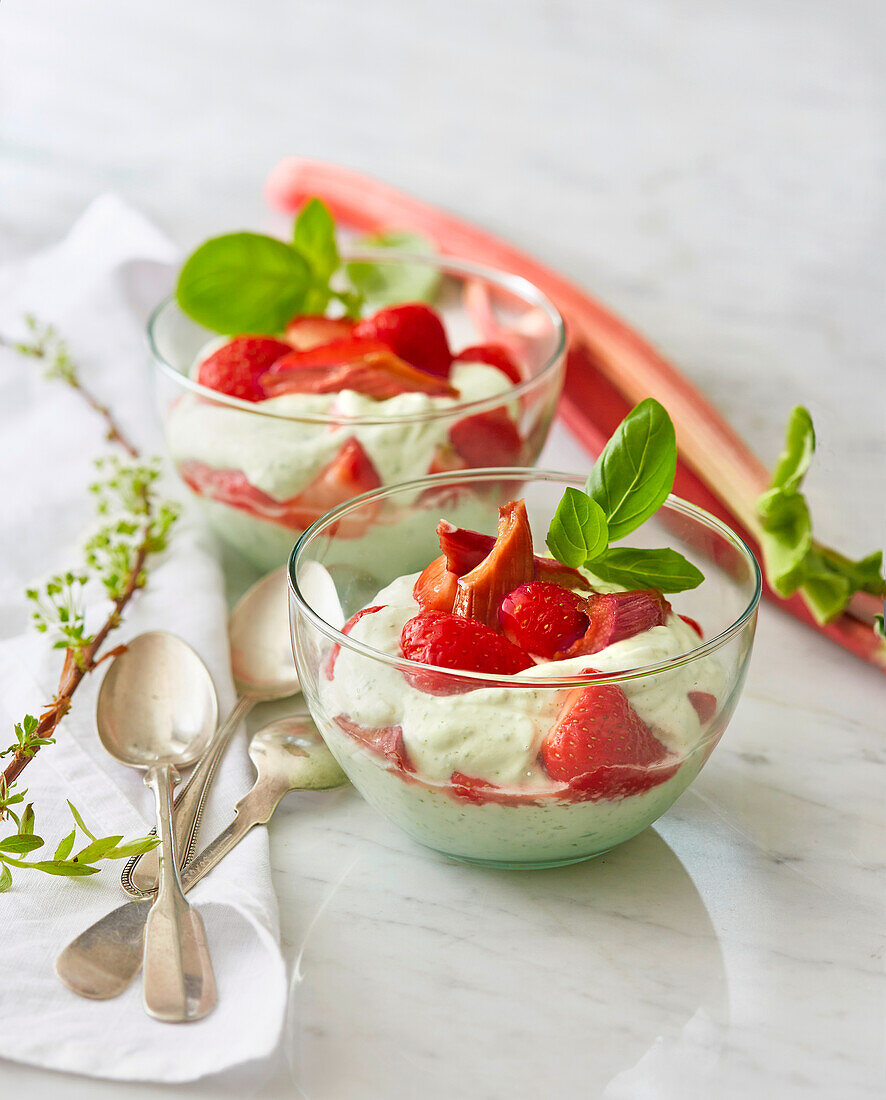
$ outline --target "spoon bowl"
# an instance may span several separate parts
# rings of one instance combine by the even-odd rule
[[[240,695],[268,701],[285,698],[297,693],[300,689],[289,637],[287,585],[285,568],[280,568],[272,572],[250,588],[235,606],[229,620],[230,650],[233,676]]]
[[[284,793],[291,790],[324,790],[345,785],[349,782],[309,717],[298,715],[284,718],[271,723],[252,736],[248,751],[258,776],[257,782],[271,782]]]

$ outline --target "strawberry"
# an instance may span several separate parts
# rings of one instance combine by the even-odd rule
[[[362,609],[350,618],[341,629],[342,634],[348,635],[359,620],[365,616],[383,610],[385,605],[377,605]],[[335,643],[331,651],[324,670],[327,680],[333,679],[335,664],[341,647],[339,643]]]
[[[494,409],[467,417],[457,422],[450,428],[449,435],[450,442],[469,467],[476,468],[481,467],[504,466],[519,464],[523,444],[518,428],[503,405]]]
[[[344,732],[372,751],[382,756],[397,769],[406,772],[414,772],[415,769],[410,760],[405,745],[401,726],[373,728],[363,727],[344,715],[339,715],[333,720]]]
[[[344,444],[338,453],[313,481],[286,505],[290,516],[298,521],[293,525],[304,529],[326,512],[360,494],[381,486],[381,480],[371,460],[357,439],[351,436]],[[368,506],[353,516],[345,517],[336,527],[334,533],[343,537],[357,536],[371,519],[370,510]]]
[[[430,475],[456,471],[468,468],[464,461],[450,445],[441,445],[436,448],[427,472]]]
[[[453,609],[455,615],[476,620],[495,630],[499,628],[498,609],[505,594],[534,577],[534,562],[531,531],[524,501],[510,501],[499,508],[499,523],[498,534],[490,553],[473,569],[459,578]]]
[[[523,584],[506,595],[502,601],[499,611],[499,620],[505,637],[527,652],[546,659],[560,658],[579,638],[584,637],[588,628],[587,600],[565,588],[555,584],[533,581]]]
[[[688,699],[696,711],[700,722],[703,726],[709,723],[716,713],[718,704],[717,698],[710,693],[699,691],[690,691],[688,694]]]
[[[484,779],[469,776],[458,771],[454,771],[450,778],[451,793],[456,797],[478,804],[493,800],[489,797],[500,789]]]
[[[590,799],[615,799],[643,792],[663,782],[676,773],[676,764],[668,764],[668,751],[634,710],[624,692],[617,685],[601,685],[575,689],[568,694],[557,720],[541,745],[541,758],[548,773],[553,779],[568,782],[575,791]]]
[[[406,659],[451,669],[500,675],[512,675],[534,664],[531,657],[483,623],[445,612],[422,612],[410,620],[403,627],[400,640],[401,652]],[[437,695],[459,693],[473,689],[472,685],[430,672],[416,671],[407,674],[407,679],[418,690]]]
[[[571,656],[595,653],[619,641],[664,623],[670,608],[669,604],[660,593],[654,590],[637,590],[628,592],[606,593],[592,593],[587,600],[587,610],[590,621],[584,637],[575,643],[567,655]]]
[[[522,380],[520,370],[508,349],[499,344],[484,344],[467,347],[454,356],[453,362],[466,362],[483,363],[497,368],[516,384]]]
[[[433,560],[422,572],[413,586],[413,598],[423,611],[440,611],[451,612],[457,589],[458,575],[448,570],[445,555]]]
[[[411,366],[380,343],[366,340],[346,340],[301,352],[295,351],[281,358],[259,381],[268,395],[275,396],[286,393],[336,393],[346,389],[362,393],[377,400],[383,400],[408,392],[421,392],[433,396],[458,397],[458,391],[443,380]]]
[[[291,349],[289,345],[271,337],[242,335],[235,337],[207,357],[198,367],[197,380],[201,385],[243,400],[254,402],[263,400],[266,396],[259,382],[260,376]]]
[[[419,303],[407,303],[383,309],[358,323],[354,329],[354,336],[382,341],[400,358],[429,373],[444,378],[448,377],[452,358],[445,330],[439,316],[429,306]]]
[[[288,324],[285,331],[285,340],[297,350],[305,350],[350,338],[355,323],[345,318],[333,319],[318,315],[303,314],[295,316]]]
[[[703,631],[699,623],[694,618],[681,614],[678,616],[697,633],[701,640],[704,636]]]

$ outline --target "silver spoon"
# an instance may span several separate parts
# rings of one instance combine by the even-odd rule
[[[346,785],[346,778],[309,719],[301,716],[276,721],[254,734],[248,751],[258,774],[251,790],[237,803],[234,821],[182,871],[182,886],[186,892],[208,872],[256,825],[268,822],[280,800],[287,792],[297,790],[326,790]],[[129,901],[99,920],[68,945],[56,959],[55,969],[62,982],[77,994],[94,999],[107,999],[119,995],[137,974],[142,958],[142,942],[150,900]]]
[[[96,711],[98,734],[106,751],[120,762],[145,771],[145,783],[153,790],[161,842],[159,885],[156,898],[147,916],[144,957],[144,1003],[147,1013],[164,1021],[183,1022],[204,1018],[216,1005],[217,991],[203,923],[198,913],[190,908],[182,891],[175,854],[172,793],[178,767],[191,763],[205,751],[217,722],[217,703],[212,680],[202,661],[188,644],[173,634],[158,631],[142,634],[131,641],[124,652],[114,660],[101,685]]]
[[[178,866],[182,867],[193,857],[206,800],[217,767],[234,733],[256,704],[290,697],[301,690],[291,650],[285,568],[279,568],[251,587],[234,607],[228,625],[233,676],[240,698],[213,738],[210,747],[194,769],[175,800],[173,814],[176,829]],[[121,876],[122,886],[132,896],[138,898],[149,896],[157,889],[158,855],[155,849],[127,861]]]

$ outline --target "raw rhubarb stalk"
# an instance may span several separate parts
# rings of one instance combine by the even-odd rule
[[[292,214],[310,197],[321,197],[339,222],[361,232],[379,232],[390,228],[418,233],[432,240],[441,253],[509,271],[529,280],[554,301],[566,320],[571,343],[562,411],[564,421],[595,456],[612,430],[601,423],[604,408],[620,399],[625,410],[650,395],[666,407],[676,427],[680,459],[674,491],[725,519],[753,542],[760,526],[754,503],[769,483],[768,471],[710,403],[653,347],[580,288],[495,236],[379,181],[338,165],[291,156],[280,163],[268,178],[264,194],[272,206]],[[868,624],[876,602],[860,593],[852,602],[853,615],[845,614],[829,624],[818,625],[799,595],[783,601],[767,589],[767,593],[793,615],[886,672],[886,648]]]

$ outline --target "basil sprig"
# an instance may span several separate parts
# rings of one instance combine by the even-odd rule
[[[663,405],[649,397],[637,405],[620,424],[604,448],[588,478],[584,492],[571,487],[567,488],[552,520],[547,537],[547,545],[557,559],[574,567],[585,566],[603,580],[633,588],[655,588],[668,594],[698,587],[704,575],[678,551],[668,548],[657,549],[611,548],[610,542],[620,540],[638,528],[658,510],[672,489],[676,468],[677,451],[674,427]]]
[[[223,334],[280,333],[295,314],[324,314],[333,301],[351,318],[359,317],[366,299],[376,305],[427,298],[436,291],[438,276],[434,268],[405,264],[341,264],[334,221],[326,205],[312,197],[298,214],[289,243],[271,236],[246,231],[227,234],[206,240],[188,257],[179,274],[175,294],[181,309],[201,325]],[[421,249],[412,235],[388,234],[373,240],[373,247],[416,251],[430,248],[424,241]]]
[[[813,457],[816,444],[814,428],[809,411],[799,406],[792,410],[786,429],[784,449],[778,459],[769,488],[757,500],[757,511],[761,524],[760,540],[768,582],[779,596],[788,597],[799,591],[819,622],[829,622],[843,612],[856,590],[881,596],[886,595],[886,583],[882,576],[882,552],[878,551],[856,561],[814,543],[809,507],[800,489]]]

